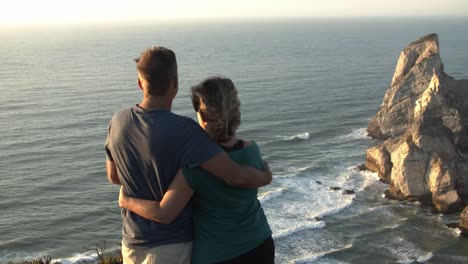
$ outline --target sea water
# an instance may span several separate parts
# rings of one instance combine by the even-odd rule
[[[380,182],[375,173],[357,171],[355,167],[365,161],[365,150],[377,142],[367,137],[365,130],[369,121],[377,112],[391,80],[400,51],[417,38],[434,32],[439,34],[441,55],[447,73],[457,79],[468,78],[468,20],[464,18],[378,18],[372,19],[324,19],[265,21],[192,21],[128,24],[4,28],[0,30],[0,199],[0,262],[49,255],[68,264],[94,258],[89,248],[104,240],[108,249],[118,249],[121,236],[121,222],[117,200],[119,187],[106,182],[104,146],[109,119],[114,111],[134,105],[142,98],[137,85],[134,59],[143,49],[156,45],[168,46],[177,53],[181,88],[173,106],[173,112],[195,118],[188,95],[190,86],[209,76],[222,75],[231,78],[237,87],[241,101],[242,122],[239,132],[240,137],[257,141],[274,174],[273,183],[259,190],[259,198],[266,213],[275,238],[277,263],[468,263],[468,242],[445,224],[457,220],[457,215],[445,216],[431,213],[429,208],[413,203],[386,200],[382,194],[389,186]],[[344,189],[354,190],[354,194],[343,194]]]

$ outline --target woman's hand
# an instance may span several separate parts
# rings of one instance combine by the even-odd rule
[[[119,195],[119,207],[124,208],[126,208],[128,202],[128,198],[130,198],[125,194],[123,186],[121,184]]]

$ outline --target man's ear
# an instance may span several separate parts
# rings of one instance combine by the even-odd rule
[[[139,87],[143,92],[142,82],[139,76],[138,75],[138,79],[137,82]]]

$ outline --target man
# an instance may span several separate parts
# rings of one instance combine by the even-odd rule
[[[154,47],[143,52],[137,61],[138,84],[143,93],[143,100],[134,107],[118,111],[113,115],[106,144],[107,162],[106,160],[107,175],[110,182],[122,185],[129,196],[160,201],[180,167],[186,165],[193,167],[198,166],[221,178],[229,185],[245,188],[255,188],[268,184],[271,180],[271,171],[259,171],[249,167],[242,167],[233,162],[208,136],[195,121],[186,117],[179,116],[171,112],[172,103],[178,91],[178,78],[176,58],[174,52],[163,47]],[[122,208],[123,230],[122,252],[125,263],[190,263],[192,234],[191,225],[191,207],[187,206],[171,224],[162,224],[145,219]]]

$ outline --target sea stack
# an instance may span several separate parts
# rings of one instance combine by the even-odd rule
[[[439,42],[437,34],[430,34],[419,39],[410,44],[401,52],[391,84],[386,92],[380,110],[371,120],[367,129],[368,136],[384,141],[366,151],[366,168],[378,173],[381,180],[391,185],[386,194],[394,199],[416,201],[432,204],[437,212],[450,213],[459,211],[463,204],[468,204],[468,163],[463,153],[468,151],[468,80],[456,80],[445,73],[439,52]]]

